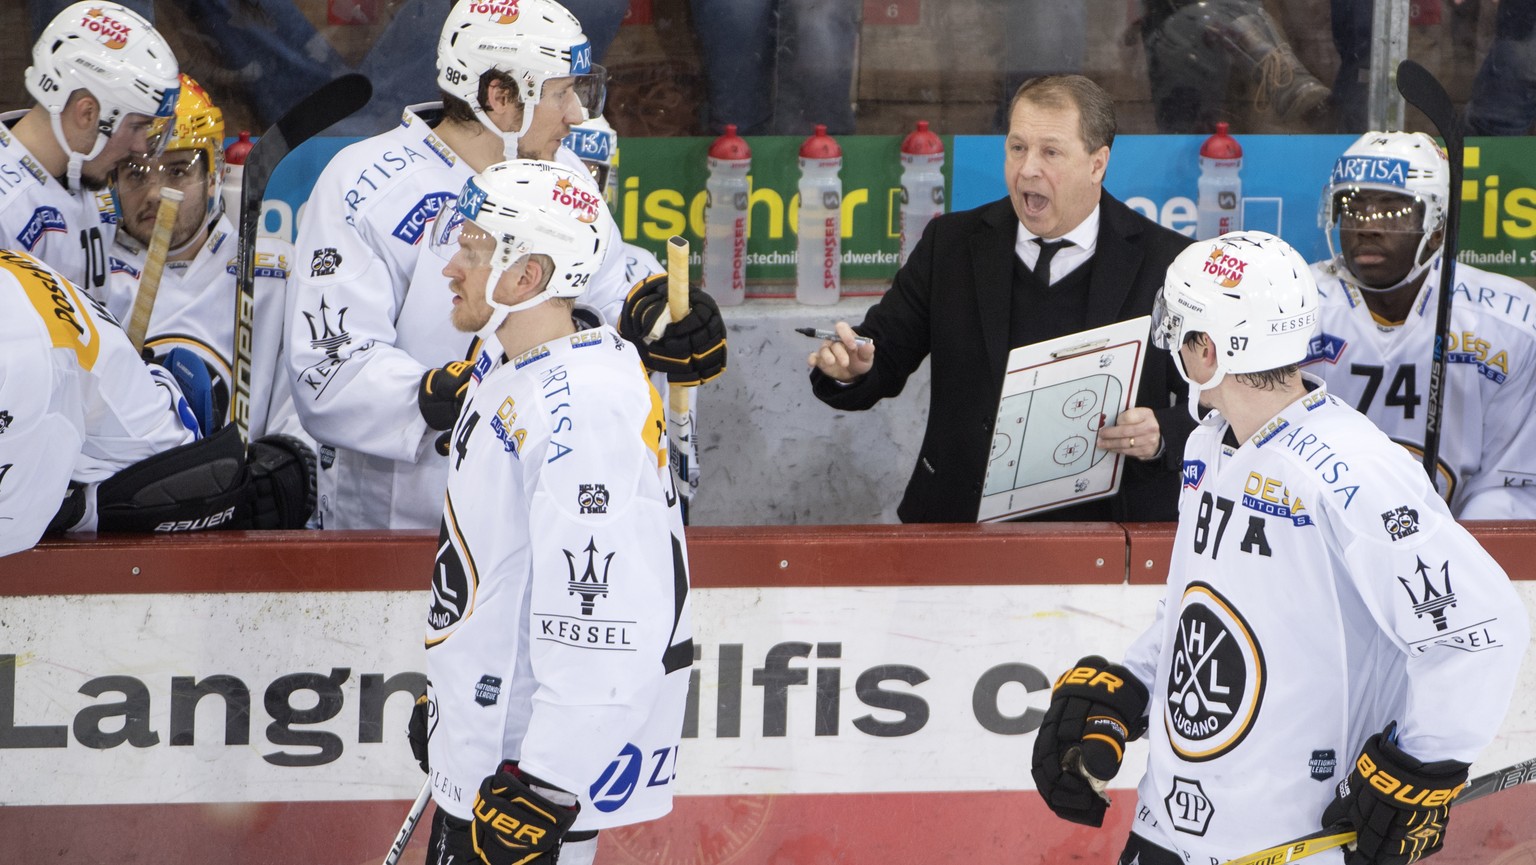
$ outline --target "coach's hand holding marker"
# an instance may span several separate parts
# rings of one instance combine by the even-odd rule
[[[832,334],[812,330],[809,335],[819,338],[826,334],[825,340],[819,350],[809,354],[808,365],[837,381],[850,383],[867,373],[872,368],[876,345],[871,339],[857,335],[845,321],[838,321]],[[797,329],[798,332],[805,333],[805,329]]]

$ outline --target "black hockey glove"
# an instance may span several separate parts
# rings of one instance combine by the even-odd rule
[[[689,286],[689,314],[678,322],[671,322],[668,307],[668,278],[666,274],[655,274],[637,283],[626,298],[618,327],[621,335],[636,346],[646,367],[653,372],[665,373],[670,383],[692,386],[714,379],[725,371],[727,358],[725,326],[715,300],[700,288]]]
[[[424,692],[415,701],[408,724],[408,740],[412,753],[424,773],[430,773],[428,746],[431,726],[430,718],[435,708],[431,703],[428,694]]]
[[[1119,772],[1126,742],[1140,737],[1146,730],[1145,716],[1149,699],[1147,688],[1123,666],[1111,664],[1100,656],[1087,656],[1059,678],[1035,741],[1031,772],[1039,792],[1053,812],[1067,821],[1098,827],[1102,825],[1109,799],[1091,784],[1089,778],[1107,782]]]
[[[542,864],[557,861],[560,842],[576,819],[579,808],[575,795],[544,785],[529,776],[522,775],[514,764],[509,761],[503,763],[497,772],[483,781],[476,795],[471,826],[471,838],[474,851],[486,865],[525,865],[536,862]],[[553,798],[568,799],[570,804],[559,804]]]
[[[247,463],[252,491],[250,529],[303,529],[316,507],[317,460],[313,450],[303,441],[290,435],[272,434],[253,441],[249,446]]]
[[[455,361],[443,367],[426,370],[420,381],[418,392],[418,405],[423,418],[432,430],[451,430],[457,419],[471,379],[474,366],[472,361]]]
[[[1403,752],[1396,744],[1396,722],[1368,740],[1350,773],[1337,787],[1335,800],[1325,809],[1321,821],[1324,828],[1347,822],[1359,833],[1353,850],[1345,852],[1345,865],[1408,865],[1441,850],[1452,804],[1468,777],[1469,764],[1449,760],[1425,763]]]

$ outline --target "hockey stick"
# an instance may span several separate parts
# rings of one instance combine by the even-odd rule
[[[431,781],[430,776],[423,784],[396,837],[388,853],[383,861],[383,865],[397,865],[431,796]]]
[[[161,190],[161,197],[146,254],[145,264],[126,329],[127,334],[136,352],[142,353],[152,312],[164,270],[175,223],[185,193],[165,185]]]
[[[691,401],[689,388],[671,383],[668,388],[668,432],[671,467],[685,487],[688,483],[690,449],[688,439],[693,434],[690,410]],[[689,262],[690,246],[687,240],[676,234],[667,241],[668,307],[672,322],[680,321],[689,314]]]
[[[1407,103],[1420,110],[1438,130],[1444,141],[1449,165],[1449,193],[1447,197],[1433,355],[1427,400],[1423,463],[1432,483],[1438,485],[1438,456],[1442,431],[1447,339],[1454,281],[1454,271],[1459,245],[1460,200],[1464,165],[1464,147],[1463,132],[1458,114],[1444,88],[1425,67],[1412,60],[1402,60],[1397,69],[1397,88]]]
[[[1223,863],[1223,865],[1282,865],[1321,852],[1355,842],[1357,833],[1343,825],[1335,825],[1272,847]],[[1468,782],[1454,800],[1454,804],[1462,804],[1526,782],[1536,780],[1536,757],[1478,777]]]
[[[250,427],[250,401],[254,307],[255,247],[261,216],[261,206],[268,183],[279,163],[305,141],[363,107],[371,97],[371,84],[363,74],[350,73],[331,81],[295,104],[254,143],[244,164],[239,218],[236,279],[237,284],[231,416],[243,439],[247,439]]]

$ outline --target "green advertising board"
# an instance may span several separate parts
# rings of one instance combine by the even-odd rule
[[[1461,261],[1490,271],[1526,279],[1536,278],[1536,153],[1531,137],[1469,139],[1462,192]],[[620,183],[614,207],[625,239],[663,257],[666,238],[678,233],[690,240],[694,267],[698,267],[703,240],[708,138],[661,139],[633,137],[621,141]],[[896,271],[900,245],[900,136],[843,136],[843,278],[845,295],[879,295]],[[1278,232],[1311,259],[1324,258],[1328,250],[1314,218],[1318,195],[1334,158],[1352,139],[1347,136],[1248,136],[1242,139],[1254,158],[1244,160],[1244,196],[1279,202],[1286,218],[1255,227]],[[747,272],[749,297],[791,297],[795,275],[799,137],[753,137]],[[1114,146],[1120,172],[1112,170],[1106,186],[1123,201],[1145,201],[1156,219],[1183,212],[1189,218],[1164,222],[1177,230],[1193,231],[1195,167],[1185,148],[1187,136],[1122,136]],[[1001,136],[943,136],[947,157],[944,169],[951,209],[971,207],[1004,194]],[[1302,170],[1286,154],[1323,152]],[[953,168],[957,158],[963,165],[959,177]]]
[[[664,242],[676,233],[690,241],[692,265],[698,268],[703,243],[708,151],[712,138],[663,139],[626,137],[620,145],[619,188],[614,210],[626,241],[650,250],[664,261]],[[882,293],[897,268],[900,245],[900,136],[849,136],[838,140],[843,151],[842,274],[845,295]],[[748,295],[754,297],[792,297],[795,277],[798,205],[798,153],[802,137],[765,136],[748,138],[752,153],[748,224]],[[945,176],[949,179],[950,167],[946,161]]]

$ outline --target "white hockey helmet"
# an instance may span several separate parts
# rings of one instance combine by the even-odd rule
[[[1337,260],[1342,252],[1335,232],[1344,229],[1422,233],[1412,269],[1393,287],[1360,286],[1369,290],[1392,290],[1413,280],[1438,257],[1439,251],[1423,261],[1425,247],[1431,234],[1445,225],[1449,196],[1449,164],[1445,152],[1434,139],[1422,132],[1367,132],[1347,148],[1334,165],[1320,205],[1319,224],[1327,238],[1331,256]],[[1402,209],[1391,212],[1370,211],[1354,206],[1354,194],[1366,189],[1403,195]]]
[[[467,103],[480,121],[506,140],[505,157],[517,159],[516,142],[527,131],[547,81],[559,78],[575,78],[573,89],[589,119],[602,113],[607,71],[592,62],[592,48],[576,17],[553,0],[459,0],[446,18],[438,44],[438,86],[445,93]],[[514,77],[523,106],[521,126],[514,134],[500,131],[485,114],[479,95],[481,76],[494,70]]]
[[[63,9],[45,28],[33,48],[33,63],[25,72],[25,86],[32,97],[51,114],[55,134],[66,153],[71,153],[71,181],[77,176],[79,163],[97,156],[125,117],[138,114],[164,122],[173,116],[178,94],[178,64],[166,40],[140,15],[115,2],[80,2]],[[72,93],[85,89],[100,105],[97,141],[89,153],[75,154],[65,139],[59,118]]]
[[[439,214],[431,243],[439,247],[455,246],[465,223],[471,223],[496,241],[484,293],[487,304],[495,311],[483,331],[494,331],[508,314],[536,306],[550,298],[579,298],[604,262],[613,228],[611,215],[590,176],[557,163],[534,160],[513,160],[493,165],[466,182],[454,207]],[[530,254],[546,255],[554,264],[544,291],[514,305],[498,303],[492,296],[502,276]],[[451,258],[451,251],[440,248],[438,253]]]
[[[1153,311],[1153,344],[1172,353],[1179,372],[1191,385],[1191,407],[1197,402],[1196,391],[1216,387],[1227,373],[1239,374],[1263,372],[1297,363],[1304,358],[1318,323],[1318,289],[1305,259],[1281,238],[1261,231],[1238,231],[1189,245],[1170,265]],[[1178,350],[1191,333],[1206,333],[1215,345],[1218,366],[1212,378],[1201,386],[1190,379]]]
[[[618,148],[616,132],[603,116],[597,116],[578,126],[572,128],[563,141],[564,146],[573,152],[588,168],[609,206],[613,208],[616,191],[616,171],[618,163]]]

